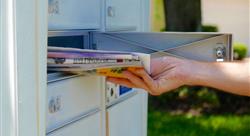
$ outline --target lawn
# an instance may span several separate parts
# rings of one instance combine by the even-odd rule
[[[149,107],[155,107],[151,108],[148,114],[148,136],[250,136],[250,114],[246,115],[238,115],[234,114],[243,109],[247,109],[244,113],[249,113],[249,99],[237,96],[227,95],[229,94],[223,94],[224,98],[220,92],[220,99],[214,91],[209,89],[199,88],[199,90],[196,88],[192,88],[190,92],[190,88],[184,88],[184,90],[176,92],[165,96],[161,95],[156,99],[151,98],[151,103],[149,103]],[[192,116],[188,115],[171,115],[167,112],[163,112],[165,107],[160,107],[163,105],[169,104],[171,99],[171,102],[172,108],[183,107],[190,108],[199,106],[202,107],[203,103],[209,103],[211,107],[205,107],[208,109],[213,109],[206,111],[213,115],[201,115],[197,117]],[[163,0],[153,0],[152,3],[152,19],[151,23],[152,31],[159,32],[165,28],[165,20],[163,4]],[[228,105],[228,103],[236,104],[234,106]],[[187,97],[185,101],[183,101],[183,97]],[[154,109],[162,109],[162,111],[158,111]],[[215,113],[222,113],[219,115],[213,114]],[[239,53],[241,53],[242,49],[239,49]],[[190,103],[190,107],[186,105]],[[169,107],[168,111],[172,109]],[[227,112],[231,114],[226,115]],[[222,112],[223,108],[225,111]]]
[[[148,136],[250,136],[250,115],[243,115],[239,116],[235,115],[202,115],[198,117],[194,117],[182,115],[171,115],[167,113],[156,111],[150,111],[148,117]]]

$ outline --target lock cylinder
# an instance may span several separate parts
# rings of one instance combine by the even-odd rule
[[[224,61],[225,55],[225,47],[217,47],[216,50],[216,57],[217,57],[216,61]]]

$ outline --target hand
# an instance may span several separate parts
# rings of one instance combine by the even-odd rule
[[[132,88],[141,88],[148,91],[151,95],[159,95],[177,88],[183,85],[198,85],[211,87],[226,91],[227,92],[246,96],[250,96],[250,59],[240,62],[201,62],[189,60],[181,59],[170,57],[164,57],[160,58],[151,60],[151,74],[149,74],[144,70],[139,70],[131,72],[127,71],[122,74],[128,79],[110,78],[110,77],[106,80]]]
[[[123,75],[128,78],[124,79],[114,78],[108,77],[107,80],[114,83],[133,88],[141,88],[149,92],[150,94],[155,95],[159,95],[165,92],[167,92],[186,84],[191,84],[193,83],[189,80],[192,75],[191,74],[195,69],[196,61],[186,60],[170,57],[161,57],[163,58],[152,59],[151,62],[151,74],[148,74],[145,70],[141,69],[132,72],[128,71],[123,72]]]

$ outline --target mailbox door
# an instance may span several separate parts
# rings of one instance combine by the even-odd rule
[[[106,30],[108,31],[127,30],[133,30],[131,31],[137,30],[137,31],[141,29],[139,29],[141,18],[141,12],[140,12],[142,8],[141,4],[141,0],[106,0],[106,20],[105,18],[106,24]]]
[[[87,115],[94,111],[98,111],[101,107],[101,97],[100,90],[103,89],[101,84],[102,80],[97,76],[78,76],[74,77],[69,75],[70,76],[57,76],[55,72],[54,74],[50,74],[51,79],[48,79],[48,97],[47,102],[48,106],[47,113],[47,132],[50,132],[62,127]],[[57,77],[55,78],[51,76]]]
[[[100,29],[101,24],[101,1],[99,0],[47,0],[49,1],[49,5],[48,10],[49,8],[48,15],[48,29],[51,30],[61,30],[82,29]]]
[[[225,60],[232,60],[232,48],[231,44],[232,40],[232,36],[230,34],[212,33],[189,33],[173,32],[159,33],[137,32],[125,32],[121,33],[113,32],[108,33],[93,33],[93,48],[100,50],[113,50],[120,51],[139,52],[151,54],[152,57],[158,57],[162,56],[169,55],[191,59],[197,60],[208,61],[217,61],[218,59]]]

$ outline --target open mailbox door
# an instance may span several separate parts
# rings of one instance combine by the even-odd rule
[[[109,33],[93,33],[93,48],[100,50],[106,50],[125,51],[138,52],[151,54],[151,58],[169,55],[179,57],[196,60],[205,61],[228,61],[232,60],[232,38],[231,34],[211,33],[200,33],[190,32],[186,33],[178,32],[153,33],[137,32],[124,32],[122,33],[113,32]]]

